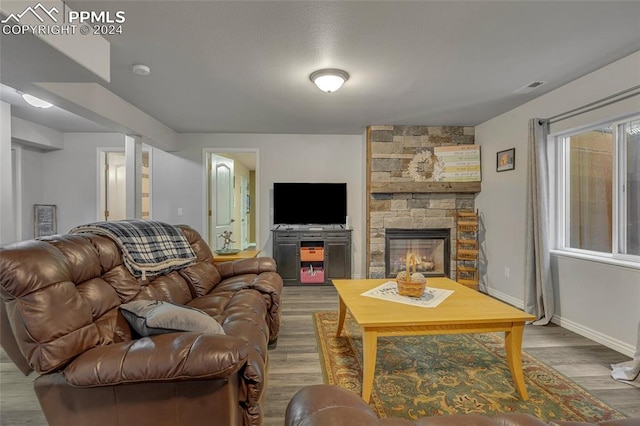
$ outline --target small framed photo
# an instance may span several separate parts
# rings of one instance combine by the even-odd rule
[[[515,169],[515,148],[505,150],[497,152],[497,172],[507,171]]]
[[[36,204],[34,206],[34,238],[55,235],[57,232],[57,211],[56,205]]]

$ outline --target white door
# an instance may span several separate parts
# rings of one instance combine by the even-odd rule
[[[214,249],[222,249],[225,240],[220,236],[226,231],[233,232],[233,224],[235,221],[233,217],[234,209],[234,160],[214,154],[210,154],[209,167],[208,165],[209,175],[209,245]],[[231,243],[228,248],[236,248],[240,246],[236,243]],[[236,242],[238,236],[232,235],[231,239]]]
[[[125,180],[126,176],[125,159],[125,154],[122,152],[105,152],[104,160],[104,195],[102,213],[102,220],[121,220],[126,219],[126,191]]]
[[[241,176],[240,183],[241,181],[241,192],[240,190],[241,202],[240,216],[241,222],[241,243],[240,248],[245,249],[249,246],[248,238],[249,234],[248,230],[249,222],[249,183],[246,176]]]

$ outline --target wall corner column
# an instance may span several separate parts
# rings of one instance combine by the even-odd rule
[[[11,105],[7,103],[0,101],[0,244],[5,244],[15,242],[16,238],[15,215],[15,210],[13,188],[13,171],[12,158],[11,135]]]
[[[126,216],[128,219],[135,218],[140,219],[142,216],[142,138],[133,136],[125,136],[125,140],[126,184]]]

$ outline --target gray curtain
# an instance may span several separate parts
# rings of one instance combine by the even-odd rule
[[[639,321],[637,332],[637,339],[636,350],[632,360],[621,363],[611,365],[612,371],[611,376],[615,379],[632,385],[640,388],[640,323]]]
[[[525,278],[524,306],[526,312],[537,317],[533,324],[540,325],[547,325],[551,320],[554,313],[554,292],[550,267],[549,202],[549,176],[547,152],[548,121],[540,119],[530,119],[529,124],[526,223]]]

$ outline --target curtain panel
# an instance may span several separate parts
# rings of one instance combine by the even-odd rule
[[[547,120],[534,118],[529,121],[528,160],[527,178],[525,256],[525,282],[524,303],[525,311],[537,317],[533,324],[540,325],[547,325],[551,320],[554,313],[554,289],[551,272],[550,261],[549,200],[549,176],[547,152],[547,140],[549,124]]]

